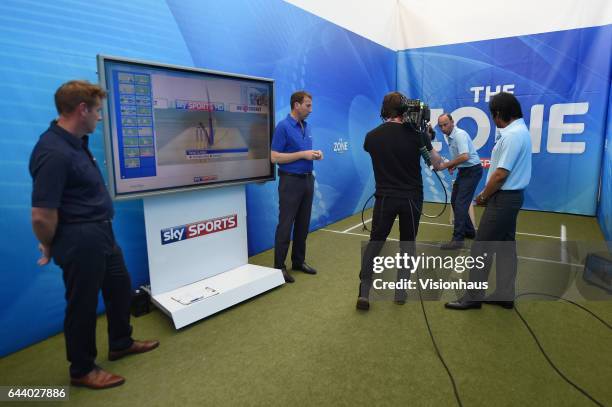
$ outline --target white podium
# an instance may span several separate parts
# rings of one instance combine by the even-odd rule
[[[282,284],[284,281],[281,270],[248,264],[245,186],[236,186],[192,191],[144,198],[144,208],[152,302],[173,319],[176,330]]]

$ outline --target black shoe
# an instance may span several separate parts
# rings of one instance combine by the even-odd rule
[[[407,298],[407,294],[405,290],[396,290],[394,297],[394,303],[398,305],[404,305],[406,302]]]
[[[445,308],[456,310],[481,309],[480,308],[482,307],[482,303],[480,301],[476,301],[464,300],[461,299],[456,301],[452,302],[445,303]]]
[[[356,309],[361,310],[369,310],[370,305],[369,302],[368,298],[364,297],[358,297],[358,299],[356,305]]]
[[[454,250],[463,249],[464,245],[464,241],[452,240],[449,242],[441,245],[440,248],[442,250]]]
[[[284,279],[286,283],[294,283],[295,281],[295,280],[288,272],[286,268],[286,267],[283,266],[281,269]]]
[[[506,309],[513,309],[514,307],[514,301],[496,301],[484,299],[483,302],[490,305],[496,305]]]
[[[468,239],[475,239],[476,235],[475,231],[474,233],[469,233],[465,234],[465,236],[464,237]]]
[[[303,262],[301,266],[299,266],[293,265],[292,268],[294,270],[298,270],[304,272],[304,273],[313,275],[318,273],[317,272],[316,269],[313,268],[305,262]]]

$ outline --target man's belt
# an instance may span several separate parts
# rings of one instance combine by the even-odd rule
[[[306,178],[310,176],[312,176],[312,172],[299,173],[295,173],[287,172],[282,170],[278,170],[279,175],[290,176],[302,178]]]

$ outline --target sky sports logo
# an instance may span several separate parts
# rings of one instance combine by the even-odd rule
[[[176,109],[183,110],[206,111],[225,111],[223,103],[212,102],[193,100],[183,100],[177,99],[175,103]]]
[[[209,234],[219,232],[237,227],[237,214],[235,214],[213,219],[195,222],[190,224],[172,227],[161,230],[161,244],[164,245],[188,239],[200,237]]]

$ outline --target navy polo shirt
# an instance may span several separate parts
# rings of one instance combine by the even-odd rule
[[[111,198],[104,184],[104,180],[93,156],[88,148],[88,136],[78,138],[59,126],[55,120],[41,136],[33,150],[30,158],[29,169],[33,180],[32,207],[58,209],[58,217],[59,223],[69,223],[92,222],[112,219],[114,212]]]
[[[306,121],[301,121],[304,127],[303,131],[298,121],[288,114],[286,118],[277,124],[274,132],[271,149],[276,152],[281,153],[291,153],[308,150],[312,150],[312,141],[311,130]],[[313,163],[311,160],[301,159],[290,163],[282,164],[278,164],[280,170],[291,173],[303,174],[312,172],[313,168]]]

